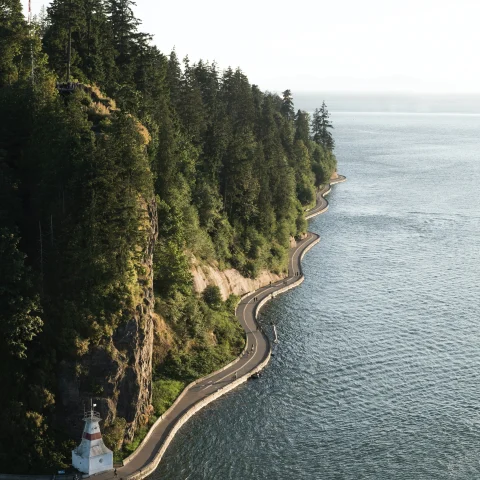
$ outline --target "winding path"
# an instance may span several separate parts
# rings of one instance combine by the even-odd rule
[[[289,256],[288,277],[259,289],[243,297],[236,309],[236,315],[246,333],[246,346],[240,357],[223,369],[195,382],[185,389],[183,393],[171,407],[150,430],[150,434],[139,447],[131,460],[118,470],[118,478],[133,480],[144,478],[155,470],[175,433],[190,417],[204,406],[238,385],[263,368],[268,362],[271,350],[269,339],[256,323],[256,315],[263,304],[280,293],[296,286],[304,280],[300,262],[304,254],[321,239],[317,234],[308,232],[302,240],[298,241],[296,246],[290,249]],[[345,176],[339,176],[318,191],[316,206],[306,213],[307,220],[328,210],[328,201],[324,198],[331,190],[331,185],[346,181]],[[113,478],[111,471],[94,477],[98,479],[104,480]]]
[[[321,239],[317,234],[309,232],[289,252],[288,276],[284,279],[263,287],[243,297],[236,309],[236,315],[246,333],[246,344],[242,353],[238,358],[222,369],[189,385],[166,412],[159,418],[135,452],[124,461],[124,465],[117,469],[117,478],[111,471],[92,476],[96,480],[109,480],[115,478],[125,480],[135,480],[145,478],[156,469],[164,453],[177,430],[196,412],[212,401],[231,390],[265,367],[270,358],[271,349],[269,339],[256,323],[256,317],[259,310],[266,302],[281,293],[299,285],[304,279],[301,267],[301,260],[304,254]],[[316,206],[305,213],[307,220],[328,210],[328,202],[324,197],[331,191],[331,185],[345,181],[346,177],[340,176],[318,191]],[[22,478],[32,480],[35,476],[26,476]],[[0,475],[0,479],[13,477]],[[57,478],[67,478],[70,476],[58,476]]]

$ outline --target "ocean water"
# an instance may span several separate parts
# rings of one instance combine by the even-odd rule
[[[347,175],[347,183],[335,186],[329,197],[330,211],[310,222],[310,230],[320,233],[322,240],[304,259],[305,282],[298,288],[274,300],[261,315],[265,325],[276,320],[280,343],[262,378],[250,382],[207,407],[188,422],[177,435],[152,479],[229,480],[259,479],[286,480],[397,480],[480,479],[480,292],[479,275],[480,253],[480,116],[459,114],[356,113],[332,113],[340,173]]]

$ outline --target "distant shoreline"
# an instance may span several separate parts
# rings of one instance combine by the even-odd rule
[[[301,92],[295,94],[297,108],[307,111],[313,111],[319,103],[325,100],[331,114],[346,113],[371,113],[409,114],[480,115],[480,94],[464,95],[413,94],[405,93],[363,93],[319,92]]]

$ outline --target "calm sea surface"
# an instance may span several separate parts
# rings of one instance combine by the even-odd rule
[[[280,343],[262,379],[250,382],[217,401],[191,419],[177,435],[152,479],[229,480],[260,479],[264,480],[417,479],[480,479],[480,299],[479,276],[480,252],[480,116],[343,112],[332,114],[339,171],[347,176],[347,183],[335,186],[329,198],[330,210],[310,223],[310,229],[321,234],[322,241],[304,257],[305,284],[271,302],[262,315],[264,325],[276,320]]]

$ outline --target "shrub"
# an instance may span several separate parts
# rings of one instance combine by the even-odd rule
[[[169,408],[185,387],[185,383],[181,381],[175,380],[160,379],[153,382],[152,391],[152,403],[154,407],[156,415],[160,416]]]
[[[222,304],[222,298],[220,290],[218,286],[212,285],[208,285],[205,289],[202,294],[204,300],[210,308],[216,309],[220,308]]]
[[[124,436],[126,427],[126,420],[121,417],[116,417],[114,421],[104,429],[103,436],[104,441],[107,447],[111,449],[114,453],[120,450],[122,446]]]

